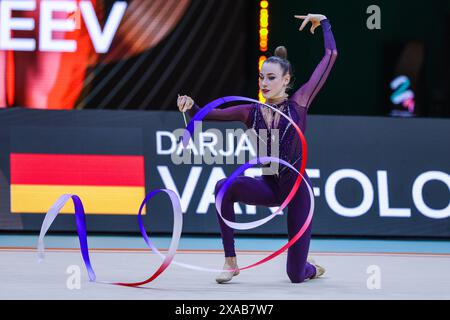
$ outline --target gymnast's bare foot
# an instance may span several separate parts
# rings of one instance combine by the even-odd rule
[[[229,282],[233,277],[238,275],[240,273],[238,269],[236,257],[227,257],[226,256],[224,265],[223,270],[232,269],[229,271],[225,271],[219,274],[216,278],[216,282],[220,284],[223,283]]]

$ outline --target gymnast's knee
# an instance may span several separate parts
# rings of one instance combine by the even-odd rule
[[[302,272],[290,270],[288,267],[287,272],[287,274],[292,283],[301,283],[305,281],[304,273],[303,275]]]
[[[300,283],[304,282],[305,279],[297,274],[289,274],[288,272],[289,279],[290,279],[292,283]]]

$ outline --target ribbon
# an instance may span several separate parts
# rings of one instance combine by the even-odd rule
[[[227,180],[219,192],[216,199],[216,207],[221,218],[227,225],[235,229],[244,230],[255,228],[271,220],[283,210],[293,198],[301,183],[302,178],[305,182],[310,196],[310,207],[308,215],[304,223],[295,236],[285,245],[273,253],[259,261],[238,269],[243,270],[255,267],[275,258],[294,244],[305,232],[311,224],[314,210],[314,197],[312,189],[303,176],[306,167],[307,151],[306,141],[300,129],[293,120],[280,111],[269,105],[263,104],[279,113],[289,121],[296,130],[302,143],[302,151],[303,155],[300,172],[287,162],[281,159],[273,157],[263,157],[254,159],[238,168]],[[287,166],[298,174],[298,176],[292,189],[279,208],[271,216],[249,223],[236,223],[225,219],[221,213],[221,206],[224,194],[234,180],[247,169],[257,164],[267,162],[277,162]],[[139,227],[145,242],[149,248],[164,260],[155,273],[145,280],[140,282],[126,283],[100,281],[104,283],[134,287],[140,286],[151,282],[161,275],[171,263],[190,269],[211,272],[220,272],[232,270],[212,269],[178,262],[174,260],[181,236],[182,228],[182,214],[180,200],[174,191],[167,189],[156,189],[146,196],[139,209],[138,218]],[[171,241],[167,255],[163,255],[153,244],[147,234],[142,219],[142,210],[147,202],[159,192],[164,192],[168,194],[172,203],[174,218],[174,223]],[[87,239],[87,232],[84,208],[80,198],[75,195],[66,194],[61,196],[49,210],[44,219],[38,241],[38,257],[41,262],[44,257],[44,238],[51,225],[60,211],[71,198],[74,204],[77,230],[83,260],[87,269],[90,281],[96,281],[96,276],[90,261]],[[243,101],[261,104],[257,100],[235,96],[221,98],[213,101],[200,110],[190,121],[183,136],[183,144],[185,148],[195,129],[196,122],[200,121],[213,109],[224,103]]]
[[[82,256],[90,281],[123,286],[135,287],[143,285],[153,281],[164,272],[171,263],[177,251],[182,229],[182,214],[181,205],[178,197],[174,191],[166,189],[157,189],[148,194],[140,206],[138,218],[140,228],[146,242],[154,250],[158,251],[149,240],[143,225],[142,216],[142,210],[147,202],[158,193],[163,192],[168,194],[172,204],[174,216],[174,223],[172,237],[168,252],[161,265],[154,274],[144,281],[129,283],[101,281],[96,281],[96,276],[90,261],[87,239],[87,231],[84,207],[79,197],[76,195],[65,194],[61,196],[49,210],[46,215],[42,224],[38,242],[38,252],[39,262],[42,262],[44,258],[44,238],[51,225],[61,210],[71,198],[74,205],[76,221],[76,225]]]
[[[228,178],[219,192],[216,199],[216,208],[221,219],[230,227],[234,229],[245,230],[251,229],[261,225],[271,220],[286,207],[295,195],[300,186],[302,179],[305,181],[310,197],[310,209],[307,217],[303,225],[292,239],[285,245],[265,258],[251,265],[244,267],[238,269],[243,270],[252,268],[273,259],[288,249],[301,237],[311,224],[314,210],[314,196],[311,188],[303,176],[306,168],[307,154],[307,147],[306,140],[301,130],[295,122],[281,111],[267,104],[262,103],[254,99],[238,96],[229,96],[214,100],[197,112],[188,125],[183,136],[183,146],[186,147],[195,130],[196,125],[205,118],[210,111],[225,103],[236,102],[246,102],[255,103],[259,105],[263,105],[278,113],[289,121],[295,129],[301,141],[302,149],[302,157],[300,173],[290,164],[281,159],[270,157],[256,158],[245,164],[239,168]],[[271,215],[258,221],[247,223],[236,223],[225,219],[221,213],[221,205],[224,195],[234,179],[250,167],[255,164],[263,163],[268,161],[272,161],[286,165],[299,174],[290,192],[279,208]]]

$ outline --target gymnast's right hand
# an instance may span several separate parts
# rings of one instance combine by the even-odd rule
[[[193,99],[191,97],[187,96],[183,95],[185,96],[178,96],[177,104],[179,109],[181,112],[185,112],[193,107],[194,103]]]

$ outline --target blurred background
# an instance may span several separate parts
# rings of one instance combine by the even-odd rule
[[[145,194],[156,188],[166,187],[179,193],[186,216],[184,232],[218,235],[213,193],[216,182],[232,173],[237,165],[175,165],[170,157],[175,147],[174,130],[186,127],[176,105],[177,94],[191,95],[200,106],[222,96],[237,95],[261,99],[258,87],[259,68],[279,44],[286,46],[295,74],[295,89],[307,80],[324,53],[323,36],[320,27],[313,36],[308,28],[299,33],[301,22],[293,17],[297,14],[322,13],[330,20],[339,55],[329,78],[308,112],[308,173],[312,179],[317,203],[312,234],[326,236],[450,237],[450,151],[448,147],[450,107],[449,55],[450,43],[450,2],[446,0],[417,1],[381,0],[376,2],[359,0],[340,2],[328,0],[307,1],[267,0],[94,0],[90,1],[26,0],[20,1],[0,0],[0,229],[37,231],[42,223],[42,216],[62,193],[74,193],[83,198],[90,221],[90,230],[105,232],[135,232],[137,209]],[[172,223],[166,213],[172,209],[166,199],[157,199],[149,205],[157,221],[151,225],[152,231],[170,234]],[[284,219],[274,219],[270,224],[252,232],[257,234],[285,235]],[[267,208],[242,206],[238,212],[241,220],[254,220],[256,215],[267,216]],[[63,216],[56,221],[55,230],[74,231],[72,216]],[[216,128],[223,132],[243,124],[205,123],[204,129]],[[245,173],[254,176],[260,174],[255,168]],[[74,212],[68,206],[64,213]]]
[[[288,56],[294,67],[297,87],[307,79],[324,51],[321,31],[312,36],[308,31],[298,32],[300,21],[293,18],[293,14],[321,13],[327,16],[331,22],[340,55],[323,92],[317,97],[310,114],[344,115],[450,117],[449,70],[448,54],[450,45],[450,3],[445,0],[419,1],[378,1],[380,29],[368,29],[367,22],[373,12],[367,13],[372,1],[347,1],[345,5],[331,0],[312,1],[208,0],[128,0],[125,12],[113,7],[119,1],[97,0],[91,2],[102,30],[112,30],[111,44],[103,52],[97,52],[78,1],[74,12],[59,12],[59,18],[74,19],[76,30],[68,32],[53,31],[53,37],[76,42],[76,52],[67,52],[68,41],[53,53],[40,48],[41,40],[39,27],[43,18],[41,0],[36,0],[33,10],[20,10],[10,9],[11,17],[32,19],[35,23],[33,30],[11,30],[24,28],[8,28],[8,23],[2,23],[2,44],[0,54],[0,107],[20,107],[46,109],[176,110],[175,102],[178,93],[191,95],[201,106],[220,96],[231,95],[258,97],[258,69],[261,59],[270,56],[279,44],[288,48]],[[9,31],[12,39],[35,39],[35,50],[14,49],[14,41],[5,41]],[[105,29],[106,21],[119,18],[119,24],[115,30],[113,23]],[[3,4],[3,13],[6,18],[7,6]]]

